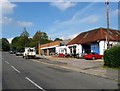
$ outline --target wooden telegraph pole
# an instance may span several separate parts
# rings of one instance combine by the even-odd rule
[[[108,5],[109,4],[108,0],[106,0],[106,11],[107,23],[107,32],[106,37],[107,45],[107,49],[111,48],[110,47],[109,42],[109,37],[110,39],[109,34],[109,18]]]

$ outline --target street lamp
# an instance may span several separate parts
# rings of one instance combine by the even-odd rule
[[[109,17],[108,8],[108,4],[109,4],[108,0],[106,0],[106,11],[107,23],[107,32],[106,37],[107,45],[107,49],[111,48],[110,47],[109,44]]]

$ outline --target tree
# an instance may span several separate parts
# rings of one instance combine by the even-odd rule
[[[48,36],[45,32],[37,31],[33,37],[34,42],[35,40],[36,48],[40,42],[40,44],[44,44],[52,41],[48,39]]]
[[[39,43],[40,45],[43,44],[51,42],[53,40],[49,40],[48,37],[48,36],[45,32],[37,31],[33,37],[33,40],[35,44],[37,50],[38,48]]]
[[[29,33],[27,31],[25,27],[24,26],[24,31],[19,35],[22,37],[27,37],[28,38],[29,37]]]
[[[57,38],[53,41],[62,41],[62,39],[58,38]]]
[[[2,38],[2,50],[5,51],[9,51],[10,49],[10,45],[7,39],[6,38]]]
[[[35,47],[36,46],[35,41],[33,38],[29,38],[29,46],[31,47]]]
[[[24,30],[20,35],[21,39],[22,38],[24,46],[25,47],[29,46],[29,41],[28,36],[29,38],[29,34],[26,29],[25,27]]]
[[[24,47],[24,43],[23,45],[24,42],[22,38],[23,37],[18,36],[20,37],[15,37],[12,41],[12,45],[11,46],[13,50],[19,51],[23,51]]]

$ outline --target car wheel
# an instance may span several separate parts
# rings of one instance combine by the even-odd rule
[[[92,57],[93,60],[95,60],[95,57]]]
[[[25,59],[27,59],[27,56],[25,56]]]

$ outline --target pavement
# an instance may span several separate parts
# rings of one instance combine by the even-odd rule
[[[115,80],[117,81],[119,80],[118,77],[119,76],[118,73],[119,70],[109,68],[105,68],[103,67],[104,63],[103,59],[91,60],[80,59],[72,58],[62,58],[58,57],[46,56],[36,55],[41,58],[47,59],[49,59],[45,61],[44,59],[44,62],[48,63],[64,68],[72,70],[79,72],[80,72],[93,75],[106,78],[109,79]]]

